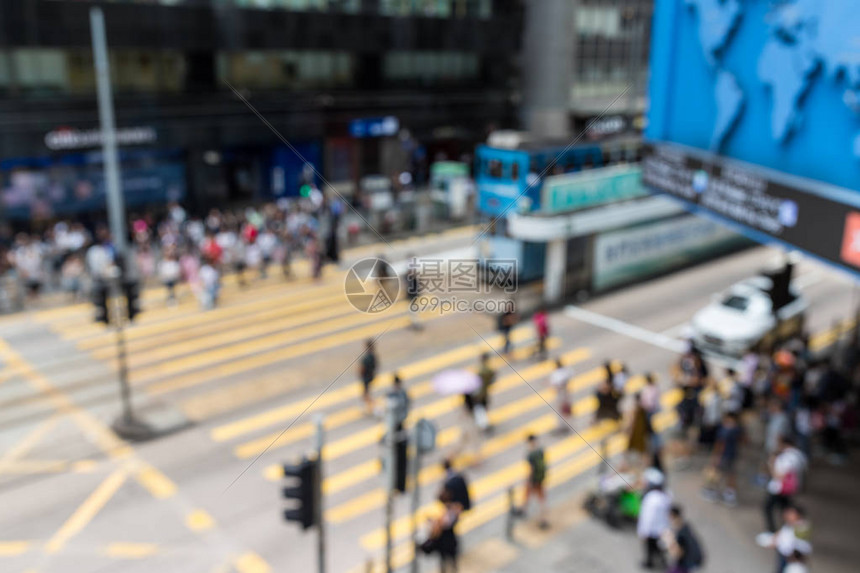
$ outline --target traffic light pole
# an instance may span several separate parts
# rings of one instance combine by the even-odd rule
[[[122,437],[132,439],[146,439],[153,436],[152,429],[135,419],[129,382],[124,330],[125,316],[122,310],[121,296],[128,269],[125,210],[120,180],[110,72],[103,13],[99,7],[93,7],[90,11],[92,45],[96,77],[106,196],[115,263],[109,286],[114,308],[113,321],[116,333],[118,355],[120,392],[122,407],[122,415],[114,424],[114,430]]]
[[[325,564],[325,529],[323,519],[322,501],[323,463],[324,425],[324,419],[321,414],[315,417],[316,437],[317,468],[316,479],[316,493],[317,499],[315,504],[318,544],[317,550],[318,566],[318,573],[325,573],[326,569]]]
[[[417,549],[418,529],[418,513],[420,501],[419,477],[421,466],[422,448],[418,438],[418,432],[422,422],[420,422],[414,427],[413,461],[411,471],[412,490],[411,495],[411,506],[412,528],[411,534],[412,540],[412,545],[415,549],[411,565],[411,573],[418,573],[419,569],[419,557]]]
[[[395,487],[396,478],[397,450],[395,400],[393,397],[389,397],[386,404],[387,424],[387,461],[386,466],[387,470],[386,489],[385,526],[385,567],[386,573],[392,573],[392,539],[391,530],[393,514],[393,494]]]

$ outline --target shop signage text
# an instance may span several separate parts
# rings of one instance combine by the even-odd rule
[[[103,138],[101,130],[97,129],[83,130],[68,128],[60,128],[46,133],[44,140],[47,147],[52,150],[67,150],[91,148],[101,146]],[[141,145],[153,143],[157,140],[157,133],[155,128],[146,126],[122,128],[116,130],[117,145]]]

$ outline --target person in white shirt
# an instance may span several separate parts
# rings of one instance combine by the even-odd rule
[[[660,390],[656,383],[656,376],[652,373],[647,373],[645,380],[645,385],[640,394],[640,401],[648,416],[649,422],[655,413],[659,411],[660,407]]]
[[[158,264],[157,271],[159,279],[165,287],[167,291],[167,301],[168,305],[175,305],[176,301],[176,296],[175,289],[181,277],[181,269],[175,248],[171,246],[166,249],[164,257]]]
[[[778,508],[783,510],[791,505],[792,498],[799,489],[802,478],[807,466],[807,461],[803,453],[794,446],[791,438],[782,435],[779,440],[779,449],[770,464],[770,474],[771,478],[767,486],[767,495],[764,507],[765,520],[768,531],[773,532],[777,529],[773,511]]]
[[[652,569],[665,566],[666,561],[659,543],[660,537],[670,528],[670,521],[669,516],[672,503],[671,496],[664,491],[664,476],[660,471],[650,467],[643,474],[649,489],[642,499],[637,525],[637,536],[643,540],[644,560],[642,564],[643,568]]]
[[[612,377],[612,382],[613,386],[617,392],[622,395],[624,394],[626,386],[630,376],[626,364],[622,363],[619,368]]]
[[[556,411],[559,416],[557,431],[562,432],[568,431],[570,427],[567,420],[571,415],[571,405],[568,384],[574,373],[572,367],[565,367],[560,359],[556,359],[556,369],[550,374],[549,381],[551,386],[555,389],[556,403]]]

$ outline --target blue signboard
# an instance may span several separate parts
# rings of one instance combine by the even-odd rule
[[[657,0],[652,37],[649,113],[642,177],[645,185],[684,200],[691,208],[729,222],[759,241],[781,241],[856,272],[860,267],[860,185],[860,31],[855,0]]]
[[[363,118],[350,121],[349,126],[349,131],[351,136],[358,138],[392,136],[397,134],[400,128],[399,121],[395,116],[387,116],[386,117],[370,118]]]

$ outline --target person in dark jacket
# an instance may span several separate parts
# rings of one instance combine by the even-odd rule
[[[669,542],[669,552],[674,565],[669,569],[669,573],[691,573],[701,567],[704,562],[704,553],[697,536],[690,525],[684,520],[682,509],[675,504],[670,510],[671,536]]]
[[[454,469],[450,458],[446,458],[443,463],[443,468],[445,472],[445,480],[443,486],[444,489],[449,491],[452,496],[452,500],[462,506],[463,511],[467,511],[471,509],[471,502],[468,488],[468,484],[462,473],[458,472]]]

